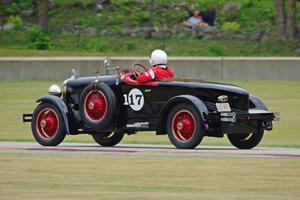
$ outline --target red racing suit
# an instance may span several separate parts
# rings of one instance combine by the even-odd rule
[[[165,65],[157,65],[148,70],[144,73],[137,77],[137,81],[140,83],[146,82],[154,80],[160,80],[166,78],[173,77],[174,75],[173,71],[170,69]]]

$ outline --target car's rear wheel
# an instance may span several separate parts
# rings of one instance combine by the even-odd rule
[[[40,144],[44,146],[55,146],[61,143],[64,139],[66,135],[64,123],[63,119],[59,110],[57,107],[51,104],[47,103],[40,103],[36,108],[33,113],[31,126],[33,135],[36,141]]]
[[[91,85],[86,87],[82,92],[80,99],[80,103],[79,107],[81,116],[84,123],[87,127],[92,128],[103,128],[111,123],[115,113],[116,107],[116,99],[114,94],[110,87],[104,83],[99,83],[95,86]]]
[[[117,132],[115,133],[111,133],[107,132],[109,133],[101,133],[93,134],[92,136],[96,143],[97,142],[99,145],[104,146],[113,146],[117,144],[123,139],[124,135],[124,133]]]
[[[168,136],[172,144],[176,147],[180,149],[192,149],[199,145],[202,140],[204,135],[203,122],[202,118],[198,110],[194,106],[184,103],[175,106],[171,111],[168,117],[167,122],[167,130]]]
[[[251,149],[255,147],[259,144],[262,139],[264,134],[264,130],[263,129],[259,129],[256,133],[252,133],[236,134],[227,134],[227,136],[232,145],[240,149]]]

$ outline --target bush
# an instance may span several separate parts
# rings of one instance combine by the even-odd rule
[[[237,22],[225,22],[224,24],[223,22],[222,29],[222,30],[226,31],[230,30],[231,31],[235,31],[239,30],[240,26]]]
[[[215,44],[209,44],[208,47],[208,54],[211,56],[224,56],[224,48],[222,46]]]
[[[39,50],[48,50],[52,49],[52,44],[48,35],[46,35],[43,31],[38,28],[35,27],[31,29],[30,37],[29,39],[31,43],[30,46],[31,48]]]
[[[25,9],[27,9],[31,7],[31,1],[27,0],[14,0],[9,3],[5,4],[3,3],[2,5],[0,2],[0,13],[6,15],[6,16],[11,15],[15,15],[19,13],[21,11]]]
[[[104,42],[91,40],[92,41],[88,42],[88,44],[86,48],[90,50],[90,51],[105,52],[107,50],[107,46]]]
[[[11,16],[13,15],[9,16],[8,21],[8,23],[15,25],[16,28],[18,28],[22,27],[23,23],[23,20],[18,16]]]
[[[135,43],[131,42],[127,42],[129,43],[126,43],[126,49],[130,51],[133,50],[137,49],[136,48],[136,47]]]

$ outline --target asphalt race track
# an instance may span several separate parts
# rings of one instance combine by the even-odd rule
[[[43,147],[37,143],[29,142],[0,142],[0,153],[3,154],[15,153],[20,154],[89,154],[108,155],[141,156],[158,156],[175,157],[179,156],[204,157],[272,157],[274,158],[279,157],[300,158],[300,149],[292,148],[280,148],[258,147],[251,150],[239,150],[233,147],[225,146],[200,146],[193,150],[185,150],[177,149],[170,145],[147,145],[125,144],[118,145],[114,147],[101,147],[96,144],[78,143],[63,143],[58,146],[54,147]]]

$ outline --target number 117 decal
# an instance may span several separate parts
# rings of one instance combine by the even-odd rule
[[[142,109],[144,105],[144,97],[142,92],[138,89],[134,88],[128,93],[130,94],[124,94],[124,105],[129,105],[134,111],[138,111]]]

